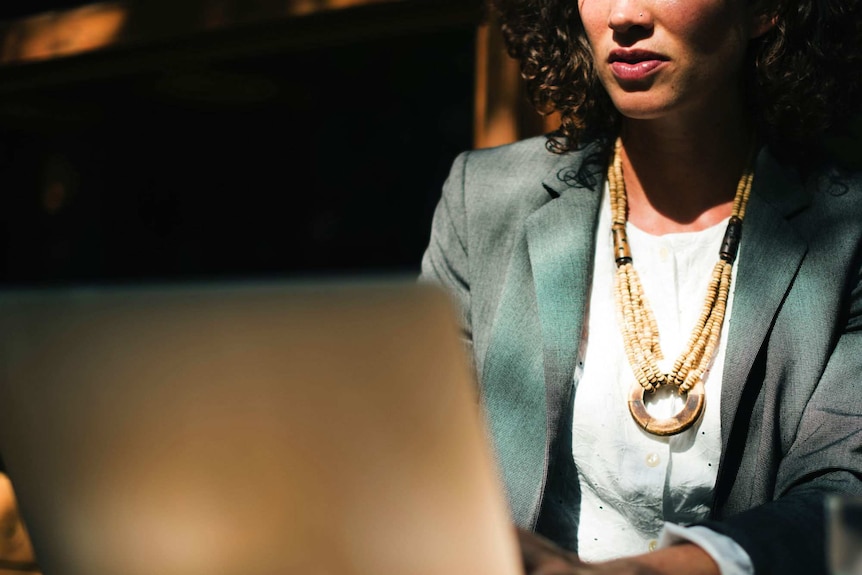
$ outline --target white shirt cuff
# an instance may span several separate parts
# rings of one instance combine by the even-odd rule
[[[721,575],[754,575],[754,569],[750,558],[746,551],[732,539],[708,528],[703,526],[696,526],[686,527],[666,522],[658,540],[658,548],[668,547],[681,542],[690,542],[700,547],[717,563]]]

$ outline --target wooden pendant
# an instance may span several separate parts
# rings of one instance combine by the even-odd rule
[[[647,412],[643,397],[647,391],[640,385],[636,383],[631,390],[628,403],[629,410],[636,423],[646,431],[654,435],[665,436],[675,435],[684,431],[693,425],[703,412],[705,403],[705,391],[703,381],[699,380],[687,393],[685,405],[676,415],[663,419],[655,418]]]

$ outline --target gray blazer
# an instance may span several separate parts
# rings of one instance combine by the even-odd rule
[[[706,525],[735,539],[751,556],[757,573],[825,573],[823,496],[830,492],[862,493],[862,213],[862,177],[828,169],[802,178],[763,150],[758,156],[752,193],[745,219],[722,386],[721,421],[722,451],[711,518]],[[575,549],[577,483],[570,447],[572,381],[590,288],[596,225],[604,179],[603,152],[595,145],[563,155],[549,153],[541,136],[503,147],[465,152],[455,160],[434,217],[429,245],[422,261],[422,279],[445,285],[459,304],[514,521]]]

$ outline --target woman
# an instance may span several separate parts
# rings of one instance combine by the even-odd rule
[[[529,573],[825,573],[824,500],[829,493],[862,493],[862,282],[862,178],[830,162],[824,137],[856,113],[860,80],[860,8],[856,0],[578,0],[493,0],[512,56],[519,59],[531,99],[542,113],[558,111],[563,121],[558,132],[494,149],[467,152],[455,161],[436,212],[422,278],[446,285],[458,302]]]

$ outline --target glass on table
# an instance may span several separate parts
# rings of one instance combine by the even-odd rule
[[[826,506],[827,516],[827,555],[830,575],[862,575],[862,496],[836,495],[830,495],[827,500]]]

